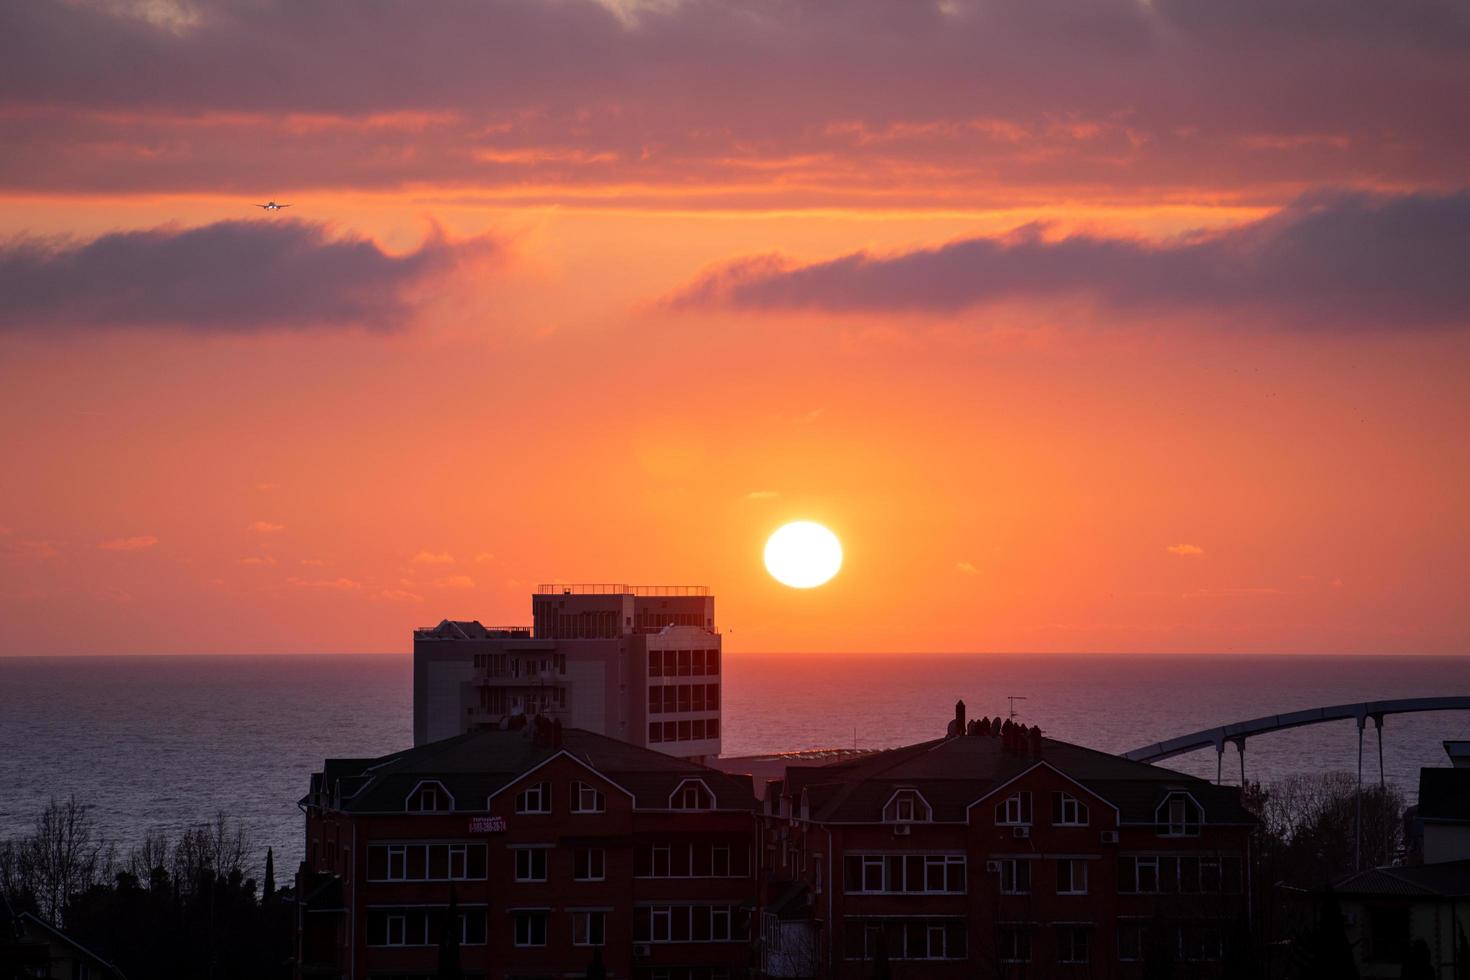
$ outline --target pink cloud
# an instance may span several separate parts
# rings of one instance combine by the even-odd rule
[[[285,525],[262,520],[258,520],[249,525],[249,530],[261,533],[272,533],[279,532],[285,529]]]
[[[1204,553],[1204,549],[1195,545],[1182,543],[1168,546],[1164,549],[1170,553],[1182,557],[1201,557]]]
[[[99,544],[98,548],[102,550],[125,551],[133,551],[151,548],[158,544],[158,537],[151,535],[136,536],[109,540]]]

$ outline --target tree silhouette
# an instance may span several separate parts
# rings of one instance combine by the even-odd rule
[[[1402,980],[1436,980],[1437,976],[1432,960],[1431,952],[1425,940],[1421,938],[1414,940],[1410,946],[1406,955],[1401,974]]]
[[[451,884],[449,902],[440,931],[438,965],[436,976],[437,980],[463,980],[463,972],[460,959],[460,926],[456,892]]]

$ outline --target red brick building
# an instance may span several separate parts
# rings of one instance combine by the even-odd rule
[[[964,724],[962,703],[949,737],[826,766],[788,767],[785,778],[768,784],[763,820],[763,904],[757,957],[768,976],[868,977],[875,957],[885,952],[895,977],[1137,977],[1145,974],[1213,977],[1249,918],[1246,870],[1252,817],[1241,808],[1237,790],[1056,740],[1011,723]]]
[[[749,975],[751,919],[756,897],[754,800],[749,777],[734,776],[594,733],[545,723],[516,731],[477,731],[375,759],[329,759],[301,803],[306,814],[307,854],[297,880],[301,920],[298,976],[407,980],[434,976],[445,926],[456,930],[465,976],[492,979],[582,976],[599,953],[608,976],[654,980],[733,980]]]

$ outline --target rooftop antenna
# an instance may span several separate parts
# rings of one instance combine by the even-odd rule
[[[1015,701],[1026,700],[1026,696],[1006,696],[1009,703],[1009,718],[1013,720],[1017,717],[1017,713],[1015,709]]]

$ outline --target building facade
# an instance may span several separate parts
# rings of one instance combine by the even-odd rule
[[[1248,849],[1253,818],[1241,808],[1237,790],[1051,739],[1001,719],[966,724],[962,706],[947,738],[823,766],[793,766],[767,789],[762,818],[763,901],[757,957],[768,975],[865,978],[878,958],[887,958],[894,977],[1135,977],[1171,965],[1196,978],[1219,973],[1227,946],[1248,927]]]
[[[414,632],[414,739],[416,746],[478,729],[503,727],[538,714],[561,720],[565,725],[599,733],[697,762],[718,756],[721,744],[722,648],[709,589],[696,586],[634,586],[620,585],[542,585],[532,597],[532,626],[486,627],[475,621],[447,621]]]
[[[1407,851],[1403,864],[1365,870],[1347,877],[1336,886],[1359,975],[1364,978],[1399,977],[1418,942],[1437,980],[1457,980],[1470,970],[1470,741],[1444,741],[1450,767],[1421,767],[1417,803],[1406,813]]]
[[[608,976],[652,980],[738,980],[749,975],[751,923],[757,895],[754,807],[750,780],[541,718],[519,730],[479,730],[377,759],[328,759],[304,800],[307,855],[297,879],[301,925],[298,976],[414,980],[435,976],[446,928],[459,940],[459,965],[467,977],[491,979],[582,976],[599,959]]]

